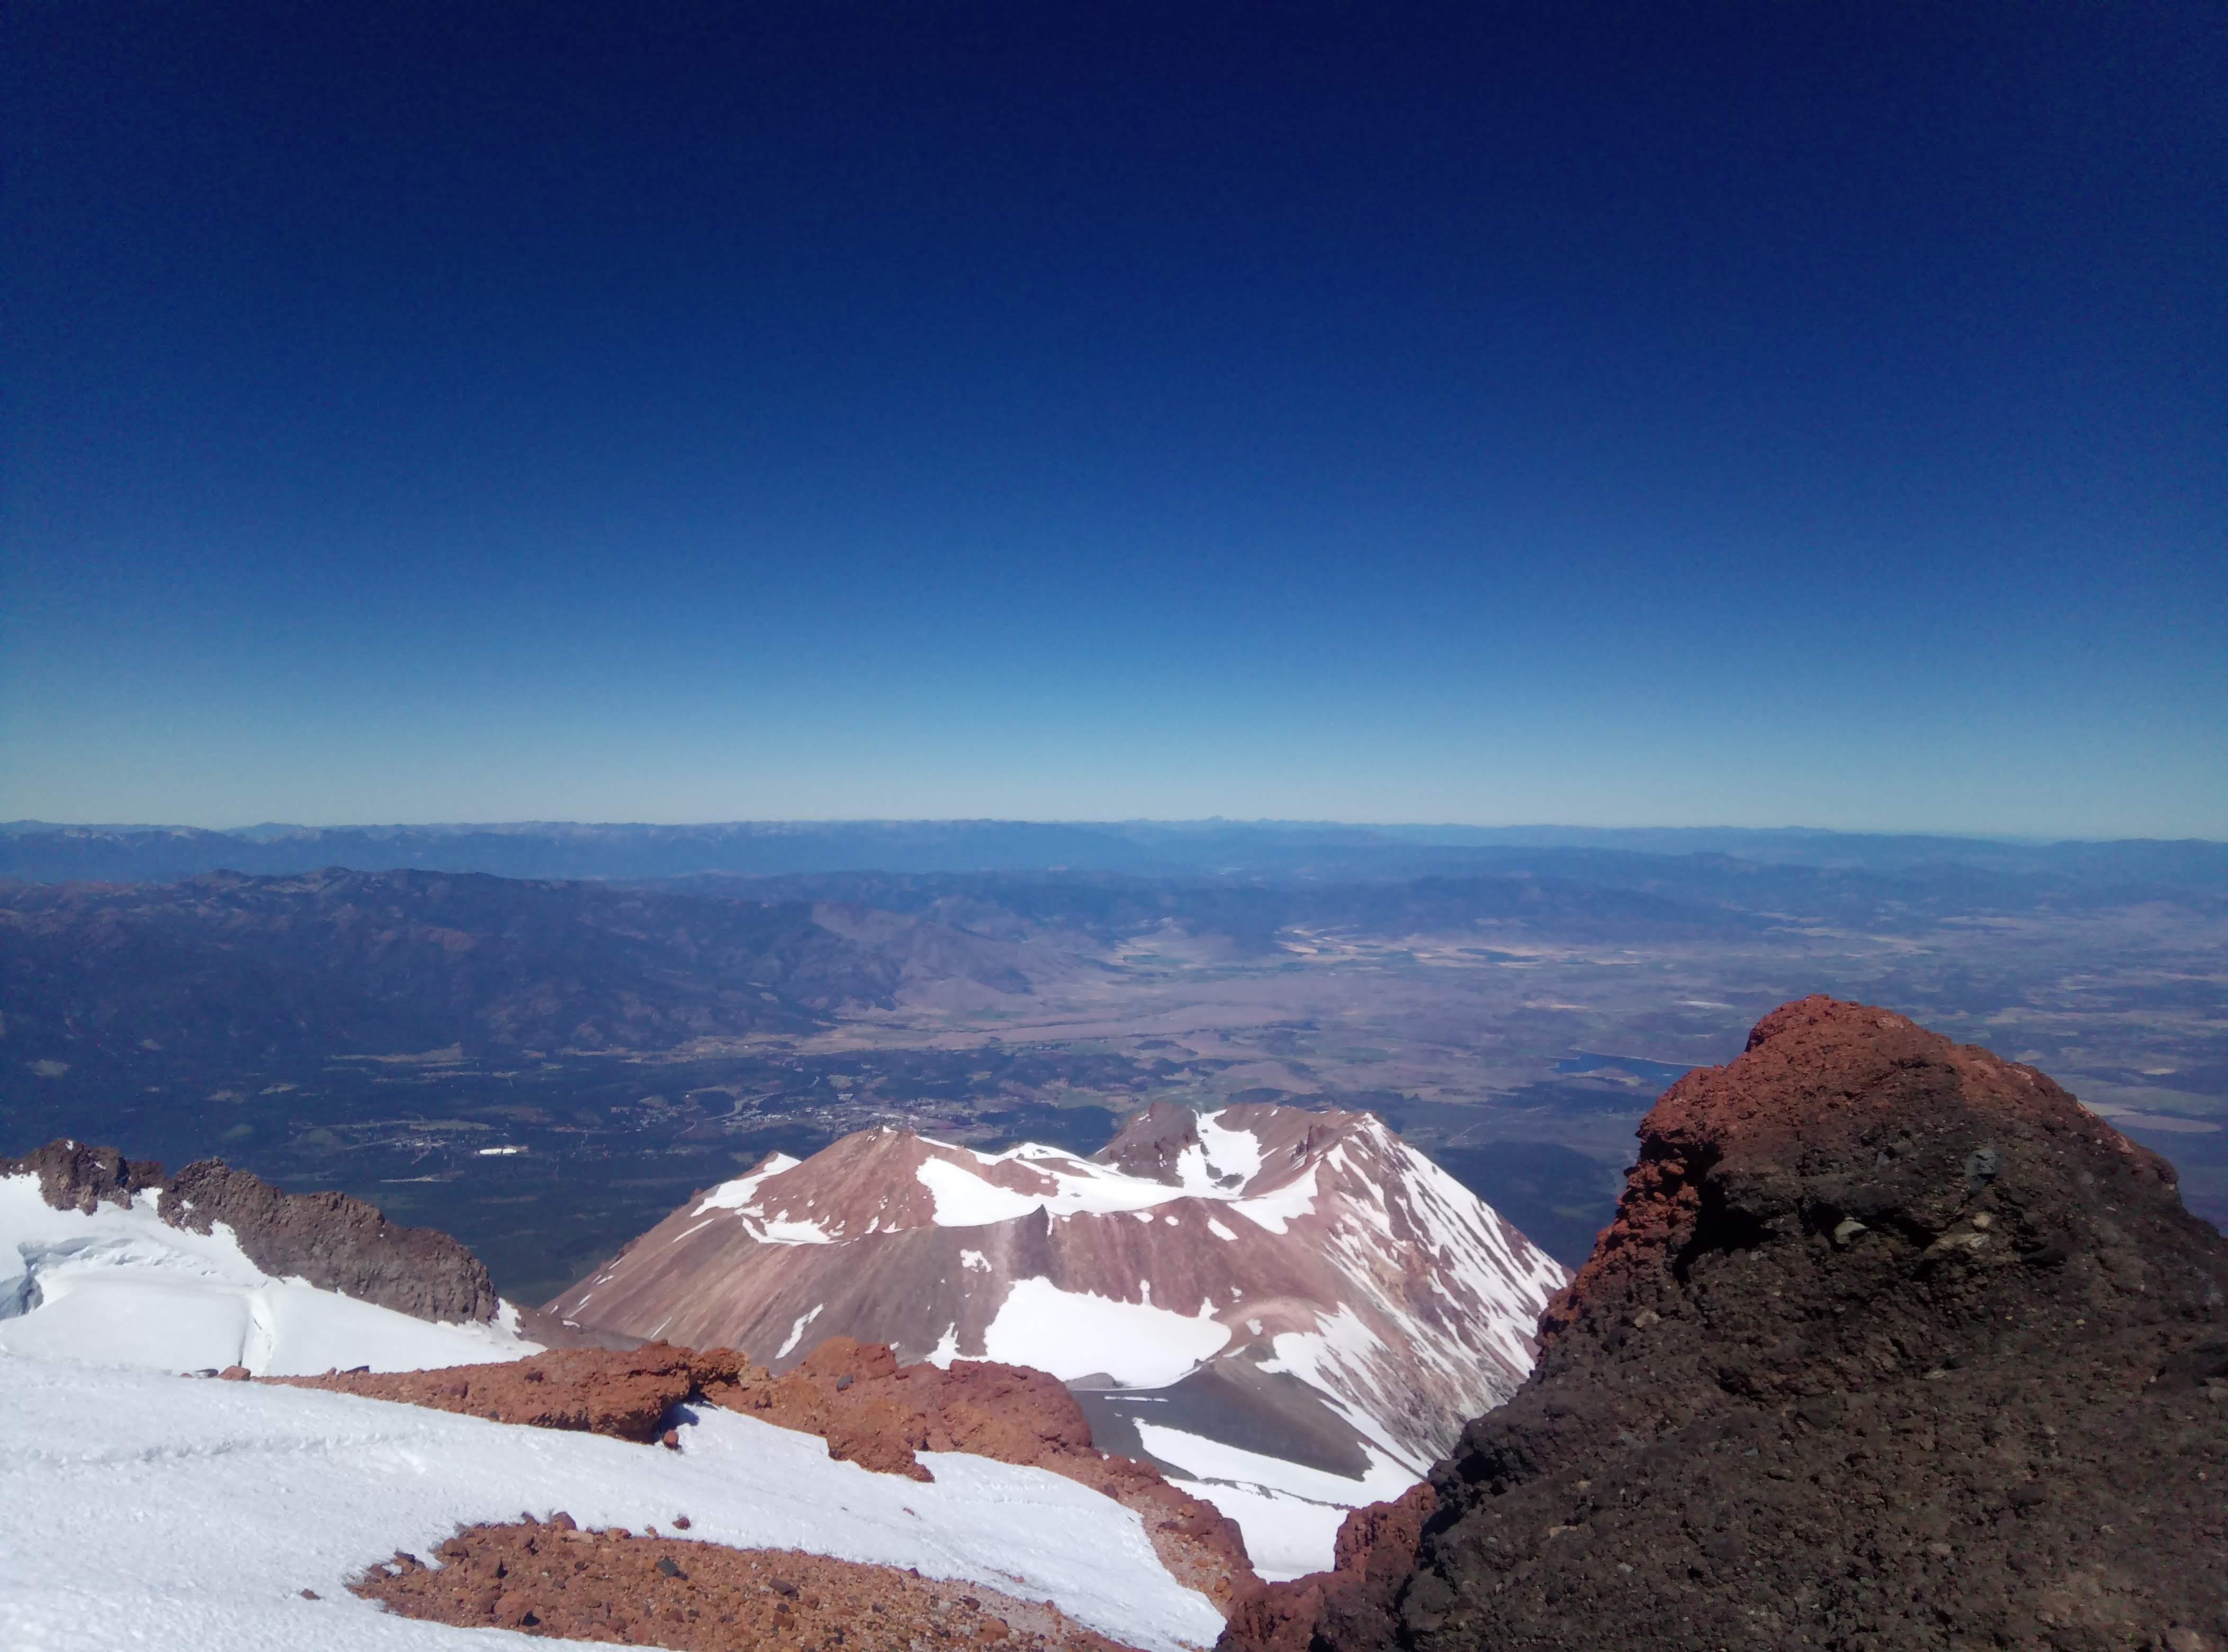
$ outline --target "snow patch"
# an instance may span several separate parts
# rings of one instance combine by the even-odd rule
[[[1190,1477],[1174,1482],[1238,1522],[1256,1569],[1265,1580],[1277,1581],[1331,1567],[1338,1527],[1352,1508],[1398,1497],[1421,1476],[1368,1447],[1368,1470],[1361,1479],[1348,1478],[1142,1420],[1136,1425],[1141,1442],[1152,1457],[1182,1470]]]
[[[777,1351],[776,1358],[786,1357],[798,1344],[807,1327],[818,1317],[825,1307],[823,1303],[816,1306],[805,1314],[799,1316],[794,1321],[791,1330],[784,1341]]]
[[[1290,1220],[1314,1213],[1321,1166],[1312,1163],[1305,1175],[1258,1196],[1234,1201],[1231,1207],[1267,1231],[1282,1235],[1287,1232]]]
[[[925,1356],[927,1362],[946,1370],[959,1355],[957,1321],[949,1324],[934,1348]]]
[[[796,1168],[802,1161],[778,1152],[770,1155],[753,1173],[718,1185],[695,1207],[695,1214],[714,1209],[741,1210],[751,1203],[759,1185],[771,1177]]]
[[[1168,1483],[1213,1506],[1238,1524],[1256,1572],[1265,1582],[1282,1582],[1329,1568],[1335,1555],[1336,1534],[1349,1510],[1258,1488],[1204,1483],[1171,1476]]]
[[[1226,1346],[1231,1332],[1205,1314],[1193,1317],[1163,1308],[1061,1290],[1041,1277],[1015,1281],[984,1335],[984,1358],[1044,1370],[1065,1381],[1095,1374],[1109,1375],[1121,1386],[1157,1388],[1174,1383]]]
[[[1220,1111],[1199,1116],[1196,1126],[1205,1156],[1213,1170],[1221,1175],[1235,1175],[1240,1178],[1240,1186],[1249,1183],[1261,1172],[1264,1156],[1258,1137],[1251,1131],[1225,1127],[1220,1123],[1222,1114]]]
[[[934,1220],[937,1226],[967,1227],[986,1226],[1026,1215],[1047,1201],[1045,1195],[1025,1194],[995,1184],[948,1159],[926,1158],[916,1169],[916,1178],[931,1191],[934,1202]]]

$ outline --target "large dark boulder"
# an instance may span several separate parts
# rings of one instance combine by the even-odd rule
[[[2091,1115],[2046,1076],[1871,1007],[1812,997],[1768,1015],[1737,1061],[1681,1079],[1649,1115],[1618,1217],[1570,1289],[1544,1316],[1540,1366],[1509,1404],[1473,1422],[1431,1478],[1437,1502],[1405,1564],[1275,1586],[1235,1617],[1225,1648],[1415,1649],[1983,1649],[2228,1648],[2228,1243],[2181,1207],[2171,1168]]]
[[[171,1226],[206,1233],[219,1221],[230,1227],[246,1255],[260,1271],[277,1277],[299,1277],[310,1284],[428,1321],[453,1322],[492,1320],[500,1301],[485,1267],[468,1248],[439,1230],[394,1225],[373,1205],[335,1191],[287,1194],[251,1174],[213,1159],[196,1162],[179,1172],[162,1195],[160,1213]]]

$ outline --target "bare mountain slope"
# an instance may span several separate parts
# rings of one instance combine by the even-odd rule
[[[1032,1143],[989,1156],[890,1130],[851,1135],[802,1163],[780,1156],[690,1201],[550,1306],[567,1320],[701,1347],[731,1345],[781,1368],[835,1334],[894,1344],[904,1359],[985,1358],[1045,1369],[1085,1393],[1100,1445],[1149,1455],[1193,1476],[1290,1492],[1324,1509],[1392,1495],[1451,1444],[1464,1419],[1501,1401],[1530,1369],[1533,1326],[1565,1271],[1373,1116],[1253,1104],[1199,1117],[1175,1108],[1142,1114],[1092,1160]]]

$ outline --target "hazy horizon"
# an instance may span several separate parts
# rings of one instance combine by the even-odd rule
[[[793,829],[855,827],[1022,826],[1345,831],[1401,833],[1423,844],[1432,832],[1491,834],[1513,839],[1560,835],[1610,837],[1649,836],[1857,837],[1950,841],[2026,847],[2129,842],[2228,843],[2228,837],[2134,834],[2109,836],[1906,828],[1843,828],[1783,821],[1752,825],[1718,821],[1686,823],[1644,820],[1605,823],[1570,821],[1462,821],[1225,816],[1156,817],[957,816],[764,816],[688,820],[535,818],[531,819],[208,822],[61,820],[27,816],[0,821],[0,831],[80,830],[122,832],[189,830],[230,836],[290,832],[523,832],[538,829],[707,831],[739,828]]]

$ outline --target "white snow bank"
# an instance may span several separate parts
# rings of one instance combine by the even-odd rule
[[[795,1320],[791,1332],[777,1352],[776,1358],[786,1357],[796,1347],[802,1338],[805,1330],[823,1310],[826,1304],[822,1303]]]
[[[1119,1386],[1153,1388],[1169,1385],[1222,1349],[1231,1336],[1230,1329],[1213,1320],[1209,1303],[1194,1317],[1156,1306],[1061,1290],[1043,1277],[1016,1280],[984,1334],[985,1359],[1046,1370],[1064,1381],[1098,1373],[1110,1375]]]
[[[1280,1235],[1287,1232],[1290,1220],[1314,1213],[1318,1189],[1318,1165],[1310,1162],[1305,1174],[1258,1196],[1235,1201],[1231,1207],[1266,1230]]]
[[[344,1593],[344,1579],[398,1548],[424,1556],[459,1525],[567,1510],[585,1525],[668,1529],[678,1512],[692,1517],[691,1540],[790,1548],[980,1584],[1055,1604],[1095,1630],[1152,1652],[1212,1645],[1223,1624],[1205,1598],[1178,1585],[1156,1559],[1138,1516],[1095,1492],[1050,1473],[957,1454],[925,1454],[936,1480],[927,1485],[829,1460],[822,1440],[712,1408],[682,1430],[680,1454],[591,1436],[522,1427],[349,1396],[0,1357],[0,1647],[46,1649],[86,1645],[87,1626],[102,1646],[223,1646],[231,1652],[517,1648],[516,1636],[395,1618]]]
[[[73,1360],[169,1371],[242,1365],[259,1374],[298,1374],[362,1365],[386,1372],[515,1359],[540,1349],[516,1335],[511,1314],[495,1325],[433,1323],[291,1279],[275,1279],[253,1266],[223,1223],[205,1235],[170,1227],[156,1213],[156,1195],[143,1193],[129,1208],[102,1202],[92,1214],[47,1206],[33,1175],[0,1178],[0,1351],[37,1358]]]
[[[1364,1446],[1370,1464],[1364,1476],[1355,1479],[1152,1423],[1136,1423],[1143,1445],[1153,1456],[1203,1480],[1220,1480],[1286,1493],[1314,1502],[1349,1508],[1397,1497],[1418,1483],[1420,1476],[1381,1453]]]
[[[770,1155],[753,1173],[717,1185],[695,1206],[695,1214],[715,1209],[740,1210],[751,1204],[759,1185],[773,1176],[797,1167],[802,1162],[788,1155],[778,1152]]]
[[[1005,1221],[1028,1214],[1046,1201],[1046,1195],[1023,1193],[993,1183],[952,1161],[933,1157],[924,1160],[916,1169],[916,1178],[929,1189],[933,1198],[935,1224],[940,1226],[978,1226]]]
[[[1350,1508],[1397,1497],[1418,1482],[1418,1475],[1371,1449],[1366,1476],[1355,1480],[1159,1425],[1137,1422],[1139,1438],[1149,1454],[1193,1477],[1174,1480],[1188,1493],[1209,1502],[1239,1524],[1256,1570],[1265,1580],[1277,1581],[1331,1567],[1336,1532]]]
[[[1315,1502],[1285,1494],[1225,1483],[1205,1483],[1170,1476],[1169,1483],[1212,1505],[1239,1525],[1255,1572],[1266,1582],[1284,1581],[1330,1568],[1335,1553],[1336,1534],[1348,1510],[1344,1507]]]
[[[954,1145],[923,1141],[953,1157],[926,1159],[916,1168],[917,1179],[934,1195],[934,1223],[944,1226],[973,1226],[1008,1220],[1042,1207],[1053,1218],[1149,1211],[1179,1199],[1200,1198],[1234,1202],[1262,1168],[1264,1154],[1252,1132],[1222,1128],[1213,1112],[1197,1118],[1201,1144],[1185,1149],[1177,1160],[1175,1185],[1133,1175],[1039,1144],[1028,1143],[996,1154],[983,1154]],[[1022,1162],[1053,1184],[1048,1191],[1026,1191],[999,1184],[980,1171],[1008,1162]]]
[[[1220,1111],[1200,1114],[1195,1124],[1208,1169],[1216,1176],[1239,1176],[1241,1186],[1259,1175],[1265,1157],[1258,1137],[1250,1131],[1224,1127],[1220,1122],[1221,1115]]]

